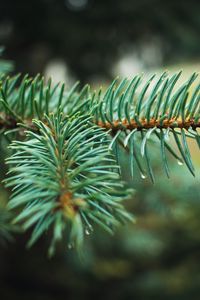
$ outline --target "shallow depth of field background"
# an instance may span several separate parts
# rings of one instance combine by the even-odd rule
[[[191,149],[196,167],[196,179],[192,176],[184,166],[179,166],[175,160],[171,160],[171,180],[166,179],[159,158],[159,152],[152,148],[152,158],[156,172],[156,184],[152,185],[147,179],[143,180],[136,174],[134,181],[130,180],[130,174],[126,172],[128,162],[122,158],[124,178],[137,190],[134,198],[127,202],[127,208],[137,216],[137,224],[122,227],[113,238],[97,228],[94,233],[86,237],[84,252],[84,258],[81,262],[75,253],[67,248],[67,243],[63,242],[52,260],[47,259],[46,251],[48,244],[48,235],[44,237],[30,250],[24,249],[29,234],[15,236],[16,241],[4,247],[0,245],[0,295],[2,299],[38,300],[69,299],[100,299],[109,300],[136,299],[170,299],[175,300],[200,299],[200,192],[199,183],[200,159],[197,147],[191,142]],[[106,86],[115,76],[128,77],[144,72],[146,77],[156,71],[159,75],[162,70],[176,71],[184,69],[183,78],[200,69],[200,1],[158,0],[43,0],[0,0],[0,44],[5,46],[4,58],[14,61],[15,72],[28,73],[32,76],[38,73],[53,77],[54,81],[65,81],[69,87],[78,79],[82,84],[89,82],[93,87]],[[1,188],[0,203],[6,201],[7,196]]]

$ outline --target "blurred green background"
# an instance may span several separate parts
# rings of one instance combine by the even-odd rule
[[[192,177],[184,166],[179,166],[175,160],[171,161],[171,180],[167,179],[163,171],[158,152],[153,150],[152,158],[156,175],[156,184],[152,185],[147,179],[142,180],[137,173],[132,181],[126,167],[129,162],[122,155],[123,176],[136,191],[134,198],[126,203],[128,209],[134,213],[137,218],[136,225],[124,226],[112,237],[96,227],[95,232],[87,236],[81,259],[63,242],[54,258],[50,260],[47,257],[48,235],[44,237],[30,250],[24,249],[30,232],[24,235],[16,234],[15,241],[6,245],[0,245],[0,299],[40,300],[67,299],[103,299],[107,300],[136,299],[171,299],[175,300],[200,299],[200,196],[199,181],[200,159],[197,147],[192,143],[190,145],[196,167],[196,178]],[[88,82],[93,86],[106,85],[117,75],[129,77],[142,72],[147,74],[165,69],[172,71],[184,69],[183,78],[200,69],[200,1],[162,0],[108,0],[104,1],[86,0],[0,0],[0,45],[7,47],[3,58],[15,61],[15,71],[34,75],[39,72],[43,73],[46,77],[51,76],[57,81],[61,80],[70,85],[78,79],[83,83]],[[0,203],[3,207],[8,195],[1,188]],[[2,162],[4,154],[0,152],[2,178],[5,171]]]

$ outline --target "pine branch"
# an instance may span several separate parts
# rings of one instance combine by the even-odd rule
[[[160,143],[161,156],[165,171],[169,178],[169,171],[167,159],[166,150],[174,157],[178,160],[179,164],[185,163],[189,170],[194,176],[194,170],[188,145],[187,137],[195,139],[199,147],[200,145],[200,138],[197,130],[200,126],[200,84],[194,84],[197,77],[195,73],[183,84],[176,89],[175,86],[181,74],[181,72],[170,77],[165,73],[152,85],[155,74],[143,86],[141,77],[136,76],[129,82],[126,78],[117,84],[117,79],[110,85],[104,95],[96,98],[96,102],[93,109],[94,121],[99,126],[106,129],[111,134],[112,138],[111,145],[115,147],[118,143],[128,150],[129,155],[131,155],[131,173],[134,174],[133,166],[135,161],[142,178],[146,178],[148,173],[154,183],[154,176],[150,161],[150,156],[147,150],[148,140],[158,139]],[[173,135],[179,154],[172,147],[169,143],[171,133]],[[145,159],[147,167],[144,166]],[[181,140],[179,138],[180,134]]]
[[[91,117],[79,116],[64,118],[60,112],[47,118],[45,124],[41,121],[34,120],[33,122],[40,132],[39,134],[28,131],[28,140],[23,142],[15,142],[10,146],[14,153],[8,160],[10,167],[9,176],[6,180],[6,187],[14,187],[11,199],[9,203],[9,208],[13,209],[19,206],[22,210],[14,221],[21,223],[25,230],[33,226],[34,228],[29,244],[30,247],[48,228],[53,228],[53,236],[49,254],[53,254],[56,241],[60,240],[67,229],[71,226],[69,241],[69,247],[73,246],[80,247],[84,234],[88,234],[92,229],[92,223],[97,223],[110,233],[121,223],[132,218],[123,208],[121,201],[130,196],[130,191],[125,189],[123,184],[120,180],[117,170],[118,167],[111,152],[108,149],[108,141],[105,132],[91,122]]]
[[[17,88],[19,76],[12,78],[7,78],[3,81],[1,91],[3,111],[0,115],[0,126],[2,130],[7,130],[15,132],[18,130],[22,133],[22,127],[36,131],[37,127],[33,124],[32,119],[36,118],[44,121],[44,114],[56,112],[60,106],[66,115],[73,115],[77,113],[86,114],[90,113],[93,118],[93,122],[99,126],[106,129],[112,137],[111,145],[115,147],[118,143],[126,149],[129,154],[134,156],[131,159],[131,169],[135,161],[142,178],[146,178],[148,173],[154,182],[154,177],[147,148],[148,141],[156,138],[160,142],[161,157],[166,174],[169,178],[169,171],[166,152],[168,152],[181,164],[185,163],[189,170],[194,176],[194,168],[192,164],[189,148],[187,142],[187,137],[195,139],[199,147],[200,141],[198,130],[200,126],[200,84],[195,84],[197,77],[195,73],[184,83],[176,89],[177,82],[182,72],[180,72],[170,77],[165,73],[155,81],[155,75],[148,81],[143,84],[141,76],[136,76],[130,81],[125,79],[118,83],[117,79],[110,85],[103,96],[100,89],[98,94],[92,93],[87,85],[82,90],[78,91],[78,84],[75,84],[70,91],[66,91],[63,85],[51,86],[51,79],[45,86],[43,78],[38,75],[36,78],[32,79],[25,76]],[[170,141],[170,135],[172,135],[177,146],[178,150],[172,148]],[[130,145],[135,147],[135,149],[130,149]],[[143,165],[146,160],[147,168]],[[136,172],[132,169],[131,174]]]
[[[49,253],[53,255],[56,243],[68,232],[69,247],[80,247],[84,236],[92,230],[92,223],[97,223],[110,233],[122,222],[132,219],[121,204],[122,200],[130,196],[130,191],[126,189],[120,179],[120,156],[119,147],[123,147],[127,152],[130,162],[130,171],[134,179],[136,166],[144,180],[148,174],[154,183],[154,174],[151,162],[151,156],[153,149],[160,149],[162,163],[168,178],[170,174],[167,152],[171,155],[181,164],[185,163],[191,173],[195,175],[194,169],[188,144],[188,138],[195,139],[199,148],[200,144],[199,130],[200,124],[200,83],[196,84],[197,75],[193,74],[184,84],[176,88],[181,72],[170,77],[165,72],[157,81],[153,81],[155,76],[143,84],[140,76],[136,76],[130,81],[125,79],[120,82],[116,80],[110,85],[105,93],[93,93],[87,85],[80,90],[77,83],[68,92],[63,85],[52,86],[51,79],[45,84],[43,78],[39,75],[34,78],[25,77],[20,81],[20,75],[11,78],[1,75],[0,98],[0,132],[9,138],[19,140],[11,144],[12,156],[7,160],[10,168],[6,182],[8,188],[13,187],[12,196],[9,205],[10,209],[20,209],[19,215],[15,218],[15,222],[20,223],[25,230],[34,227],[29,243],[30,247],[47,230],[53,231]]]
[[[11,77],[2,75],[0,83],[0,130],[14,129],[24,127],[31,129],[36,129],[35,125],[31,122],[34,118],[42,120],[44,119],[44,114],[48,115],[52,112],[56,112],[60,107],[66,115],[71,115],[75,114],[81,110],[82,112],[86,113],[88,108],[87,104],[91,99],[88,85],[84,86],[81,90],[78,82],[70,89],[72,90],[65,91],[65,84],[52,86],[51,78],[46,85],[44,82],[44,78],[38,75],[34,78],[29,78],[27,74],[21,79],[20,73],[18,75]]]

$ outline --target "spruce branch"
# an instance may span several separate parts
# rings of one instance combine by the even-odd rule
[[[198,129],[200,126],[200,83],[196,84],[197,74],[195,73],[184,83],[179,88],[175,88],[181,72],[169,77],[165,71],[155,82],[155,74],[148,81],[143,84],[141,76],[136,76],[130,81],[125,79],[118,83],[116,78],[101,97],[96,97],[96,102],[93,110],[94,122],[99,126],[106,129],[110,133],[112,138],[111,144],[116,148],[117,143],[123,146],[131,156],[131,167],[132,169],[135,161],[143,179],[148,175],[154,183],[154,176],[150,161],[150,155],[147,150],[148,146],[148,141],[156,138],[160,142],[161,156],[166,174],[169,178],[169,172],[166,151],[178,160],[179,164],[185,163],[192,174],[195,175],[188,144],[188,137],[196,140],[199,147],[200,145],[200,139]],[[170,142],[172,135],[179,152],[173,149]],[[146,162],[146,169],[144,165],[144,159]],[[130,173],[134,174],[133,168]]]
[[[6,182],[6,186],[13,189],[9,209],[19,209],[19,214],[14,221],[23,225],[24,230],[34,227],[29,243],[30,247],[46,230],[52,230],[52,240],[49,253],[53,255],[56,242],[62,239],[68,230],[69,246],[80,247],[84,236],[92,230],[92,223],[96,223],[111,233],[122,222],[133,218],[126,212],[121,202],[130,196],[130,191],[126,189],[120,179],[120,156],[119,147],[123,147],[129,156],[131,176],[135,177],[137,167],[143,179],[149,175],[154,183],[155,177],[151,161],[152,151],[160,148],[161,160],[166,175],[170,177],[170,170],[168,160],[168,154],[174,157],[180,164],[185,164],[191,173],[195,175],[188,142],[189,137],[195,140],[200,148],[199,128],[200,124],[200,85],[197,81],[197,74],[193,74],[185,83],[176,87],[180,72],[169,77],[165,72],[156,81],[154,76],[143,83],[141,76],[136,76],[130,81],[125,79],[120,82],[114,80],[105,92],[93,92],[87,85],[80,89],[78,82],[68,91],[63,84],[52,85],[51,78],[46,84],[40,74],[34,78],[25,77],[21,79],[19,75],[13,77],[1,76],[0,93],[0,132],[12,139],[17,139],[10,147],[13,154],[7,161],[10,168]]]
[[[80,89],[78,81],[70,90],[65,91],[65,85],[59,83],[52,87],[52,81],[50,78],[45,85],[43,76],[38,75],[34,78],[30,78],[26,74],[21,80],[21,75],[19,74],[13,77],[11,77],[2,75],[0,79],[0,130],[14,129],[18,128],[20,129],[22,125],[27,128],[32,129],[36,129],[36,128],[32,121],[35,118],[40,120],[44,120],[44,114],[49,115],[49,113],[54,112],[61,108],[66,115],[70,115],[75,114],[80,111],[86,113],[88,108],[87,104],[91,99],[89,91],[89,86],[87,85]]]
[[[125,210],[120,202],[130,196],[130,191],[125,189],[123,184],[120,179],[117,171],[118,167],[111,152],[108,149],[108,140],[105,132],[100,128],[92,123],[90,116],[85,116],[63,117],[63,113],[59,113],[44,117],[46,122],[35,120],[32,121],[39,130],[39,134],[30,131],[27,132],[28,140],[23,142],[17,141],[10,146],[14,153],[7,161],[10,166],[9,176],[6,180],[6,187],[13,187],[13,192],[8,207],[13,210],[18,206],[21,210],[14,222],[21,223],[25,230],[34,226],[31,238],[29,242],[29,247],[46,231],[53,227],[53,236],[51,246],[49,250],[51,255],[54,251],[55,243],[63,237],[65,231],[70,227],[69,245],[80,247],[85,233],[88,234],[92,229],[92,223],[97,223],[110,233],[121,223],[133,219]]]
[[[78,112],[84,115],[89,113],[93,118],[93,122],[98,126],[105,129],[112,138],[111,145],[116,148],[118,144],[126,149],[128,154],[133,156],[131,159],[131,169],[135,161],[142,178],[146,178],[148,174],[154,182],[154,178],[148,147],[149,141],[153,140],[159,142],[160,146],[161,157],[166,174],[169,178],[169,171],[167,159],[168,153],[174,157],[181,164],[185,163],[189,170],[194,175],[194,168],[192,164],[188,142],[188,137],[195,139],[199,147],[200,139],[198,130],[200,126],[200,83],[196,84],[197,78],[196,72],[183,84],[176,87],[177,82],[181,75],[181,72],[170,76],[165,72],[155,81],[155,74],[147,81],[143,83],[141,76],[136,76],[131,80],[124,79],[120,83],[118,79],[113,81],[104,94],[100,91],[94,94],[87,85],[79,90],[79,83],[75,84],[70,91],[67,91],[63,85],[52,86],[51,79],[45,85],[43,78],[39,75],[34,78],[30,78],[26,75],[19,84],[19,75],[12,78],[7,77],[3,80],[0,91],[1,95],[1,102],[3,110],[0,115],[0,129],[11,132],[22,131],[22,127],[34,131],[38,129],[32,121],[33,117],[44,121],[44,114],[55,112],[61,107],[64,114],[73,116]],[[171,145],[172,136],[179,151]],[[134,147],[132,151],[129,146]],[[131,173],[135,173],[132,168]]]

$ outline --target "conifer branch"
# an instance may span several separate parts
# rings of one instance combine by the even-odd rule
[[[34,118],[44,121],[44,114],[49,115],[50,112],[56,112],[60,106],[66,115],[74,115],[78,112],[84,115],[89,113],[93,118],[93,122],[98,126],[107,130],[114,140],[111,143],[115,148],[118,143],[130,152],[131,152],[143,179],[149,174],[153,182],[154,180],[153,172],[151,167],[149,154],[147,154],[147,142],[155,137],[160,141],[161,156],[164,166],[165,171],[168,170],[167,163],[167,157],[164,152],[167,151],[181,163],[185,163],[192,174],[194,175],[194,168],[192,165],[189,148],[186,141],[188,137],[195,139],[199,147],[200,141],[198,130],[200,126],[200,83],[196,84],[197,74],[195,73],[184,83],[176,89],[177,82],[181,74],[181,72],[169,77],[165,71],[155,82],[155,74],[143,85],[141,76],[136,76],[130,81],[125,79],[118,83],[117,79],[109,86],[106,92],[102,95],[101,89],[97,94],[91,92],[87,85],[80,90],[78,88],[78,83],[74,85],[70,91],[66,91],[63,85],[56,84],[53,88],[50,79],[45,86],[43,78],[39,75],[32,79],[25,76],[19,85],[19,76],[4,79],[0,90],[2,107],[4,111],[0,115],[0,125],[1,129],[16,132],[16,127],[22,134],[22,128],[26,128],[33,131],[38,130],[31,120]],[[174,150],[169,142],[171,133],[178,148],[179,154]],[[130,145],[135,144],[135,149],[130,151]],[[147,163],[147,170],[143,165],[145,159]],[[133,139],[137,139],[136,145]],[[130,173],[134,174],[133,169]],[[181,135],[181,141],[178,140]],[[170,173],[167,171],[167,177]]]
[[[198,131],[200,127],[200,83],[196,84],[197,74],[195,73],[184,83],[176,89],[176,85],[181,73],[180,72],[170,77],[165,73],[155,81],[155,74],[149,80],[143,84],[140,76],[136,76],[130,81],[125,79],[118,83],[116,78],[101,97],[101,91],[96,99],[93,111],[94,121],[99,126],[106,129],[111,134],[112,138],[111,144],[115,147],[119,144],[126,148],[131,156],[131,175],[135,173],[133,169],[134,160],[142,178],[146,178],[147,173],[154,183],[154,176],[150,161],[150,155],[147,150],[148,140],[158,139],[160,143],[161,157],[166,174],[169,178],[169,172],[166,153],[165,155],[166,150],[176,158],[180,164],[185,163],[192,174],[195,175],[188,144],[187,137],[195,139],[199,147],[200,145],[200,139]],[[179,154],[172,147],[169,143],[171,133],[178,148]],[[146,160],[146,168],[144,165],[144,160]],[[181,140],[179,138],[180,134]],[[134,149],[129,148],[134,147]]]
[[[116,164],[113,156],[108,149],[108,141],[105,133],[98,127],[91,123],[91,117],[86,117],[76,116],[76,118],[64,118],[60,112],[47,118],[45,124],[43,122],[34,120],[35,126],[39,128],[40,134],[27,132],[29,139],[24,142],[15,142],[10,146],[14,153],[8,160],[10,167],[9,176],[6,180],[6,187],[14,187],[11,199],[9,203],[9,208],[13,209],[19,206],[22,210],[14,221],[21,223],[24,229],[34,226],[32,236],[29,242],[29,247],[47,230],[53,227],[53,237],[50,251],[51,255],[54,251],[56,241],[61,239],[65,231],[71,226],[71,230],[69,240],[69,245],[80,247],[83,239],[84,233],[88,234],[92,229],[92,223],[97,223],[110,233],[122,222],[133,219],[122,206],[121,201],[130,196],[130,191],[125,189],[119,177]]]
[[[144,180],[148,175],[154,183],[155,179],[151,158],[153,149],[160,149],[161,160],[165,173],[169,178],[170,172],[168,160],[168,154],[175,158],[178,164],[185,164],[194,177],[195,172],[188,143],[189,138],[194,139],[200,148],[200,141],[199,131],[200,123],[200,85],[197,81],[197,74],[193,74],[185,83],[176,88],[177,82],[181,74],[180,72],[170,77],[165,73],[155,81],[155,75],[143,84],[140,76],[136,76],[129,82],[126,78],[120,82],[115,79],[105,92],[93,93],[87,85],[80,89],[79,84],[75,84],[68,92],[63,85],[52,86],[51,79],[45,84],[43,78],[39,75],[34,78],[24,77],[20,82],[20,76],[10,77],[1,76],[0,93],[0,132],[10,136],[18,141],[11,143],[12,156],[7,160],[10,168],[6,182],[6,187],[13,187],[12,197],[9,203],[10,209],[20,208],[20,212],[14,221],[20,223],[25,230],[34,227],[29,244],[30,246],[47,230],[53,229],[52,241],[49,252],[53,254],[56,242],[62,238],[67,230],[69,235],[69,245],[80,246],[83,239],[84,233],[88,234],[92,227],[91,223],[97,223],[110,233],[120,223],[131,218],[122,206],[121,201],[130,196],[130,191],[126,189],[120,179],[120,154],[119,147],[123,147],[127,152],[130,163],[130,172],[133,178],[137,175],[136,167]]]

